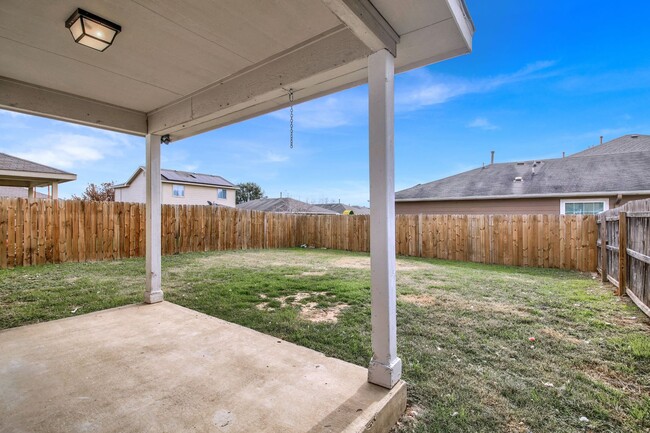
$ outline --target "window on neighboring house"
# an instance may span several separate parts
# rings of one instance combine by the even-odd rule
[[[173,185],[172,188],[173,196],[176,197],[184,197],[184,185]]]
[[[226,199],[227,197],[227,193],[225,189],[218,189],[217,192],[217,198],[220,199]]]
[[[608,199],[586,199],[584,200],[561,200],[561,206],[560,210],[561,214],[572,215],[593,215],[608,210]]]

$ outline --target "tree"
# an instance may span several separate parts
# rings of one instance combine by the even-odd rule
[[[239,188],[236,193],[236,203],[238,204],[253,200],[263,198],[264,192],[260,186],[254,182],[245,182],[237,185]]]
[[[93,184],[95,183],[90,183],[86,188],[81,197],[74,195],[73,194],[72,198],[77,200],[96,201],[114,201],[115,197],[114,182],[105,182],[98,185]]]

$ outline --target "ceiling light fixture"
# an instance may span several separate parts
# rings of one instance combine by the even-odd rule
[[[76,42],[101,52],[105,51],[113,42],[116,36],[121,30],[121,26],[81,9],[77,9],[66,21],[65,25],[70,31],[75,41]]]

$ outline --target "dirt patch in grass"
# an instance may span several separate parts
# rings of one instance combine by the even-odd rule
[[[300,315],[303,319],[316,323],[336,323],[340,314],[348,305],[339,304],[332,307],[324,308],[318,308],[317,303],[312,302],[301,306]]]
[[[531,431],[529,427],[522,421],[518,421],[512,420],[507,423],[507,432],[510,433],[527,433]]]
[[[550,337],[557,340],[566,342],[577,345],[582,344],[586,344],[586,342],[562,332],[552,328],[544,328],[539,331],[542,335]]]
[[[303,319],[315,323],[336,323],[341,313],[348,305],[341,303],[328,307],[320,307],[317,302],[305,302],[307,299],[322,296],[322,293],[299,292],[294,295],[281,297],[268,301],[257,304],[256,307],[258,310],[270,312],[279,309],[290,307],[299,308],[299,316]],[[270,299],[265,295],[261,293],[260,298],[264,300]]]
[[[362,256],[360,257],[344,257],[336,260],[331,263],[332,266],[340,268],[363,269],[370,270],[370,258]],[[432,268],[430,264],[424,263],[408,262],[397,260],[396,265],[396,271],[414,271]]]
[[[650,395],[650,386],[645,386],[639,383],[636,379],[618,371],[611,369],[607,364],[594,364],[586,366],[582,371],[588,378],[596,382],[600,382],[625,393],[631,393],[639,395]]]
[[[413,304],[421,307],[425,306],[429,306],[437,304],[437,302],[433,295],[423,294],[417,295],[409,294],[407,295],[403,295],[399,296],[399,299],[405,302]]]
[[[513,315],[520,318],[530,317],[530,313],[524,309],[512,304],[494,301],[488,301],[468,300],[462,297],[445,294],[437,296],[427,293],[419,293],[417,294],[406,294],[398,296],[400,300],[420,307],[437,306],[450,309],[467,311],[496,313],[508,315]]]

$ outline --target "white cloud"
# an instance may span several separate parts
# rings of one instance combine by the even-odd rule
[[[485,130],[494,130],[499,129],[499,127],[493,124],[487,119],[483,117],[477,117],[472,121],[467,124],[467,127],[472,128],[477,128]]]
[[[513,83],[556,75],[558,72],[550,69],[557,63],[553,61],[540,61],[527,65],[512,73],[482,78],[462,78],[444,75],[435,75],[422,68],[399,76],[396,83],[395,108],[397,112],[405,112],[417,110],[423,107],[445,103],[455,98],[470,94],[486,93]],[[294,107],[294,124],[297,129],[325,129],[360,123],[367,115],[368,106],[367,93],[358,89],[353,89],[347,91],[299,104]],[[270,113],[270,116],[289,123],[289,108]]]
[[[100,161],[108,157],[122,155],[123,147],[131,146],[130,139],[122,134],[107,131],[103,131],[95,135],[68,133],[56,133],[46,134],[39,138],[22,144],[19,149],[10,152],[15,156],[58,168],[70,170],[81,165]]]
[[[294,108],[294,125],[296,129],[321,129],[334,128],[351,124],[356,122],[360,116],[366,115],[367,107],[367,97],[353,94],[350,92],[345,92],[340,94],[328,96],[296,105]],[[284,109],[270,114],[270,116],[286,121],[288,126],[290,118],[289,109]]]
[[[261,162],[275,163],[279,163],[288,161],[289,160],[289,156],[271,152],[267,152],[266,156]]]
[[[412,111],[427,106],[441,104],[455,98],[470,94],[488,93],[504,86],[524,81],[548,77],[557,74],[549,69],[557,63],[553,61],[540,61],[525,66],[519,70],[509,74],[503,74],[491,77],[468,79],[442,75],[435,75],[420,71],[405,75],[396,92],[396,111]]]

